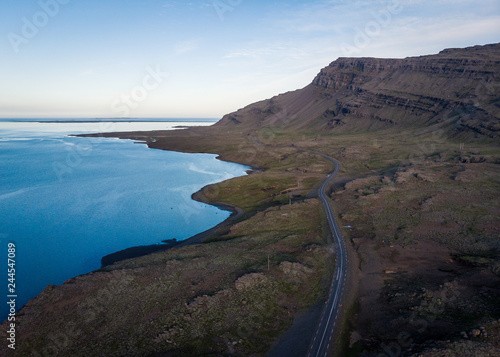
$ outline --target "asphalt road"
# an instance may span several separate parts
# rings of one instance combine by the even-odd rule
[[[338,161],[322,153],[292,146],[299,150],[319,155],[331,161],[334,165],[334,169],[323,182],[319,190],[319,196],[324,206],[333,240],[336,254],[336,265],[330,288],[328,299],[325,304],[317,329],[308,351],[307,357],[326,357],[328,352],[333,335],[341,305],[345,284],[347,272],[347,251],[335,218],[328,198],[325,193],[327,185],[332,181],[339,170],[339,165]],[[252,136],[251,139],[259,146],[258,140]]]
[[[327,300],[316,332],[308,352],[308,357],[322,357],[327,356],[340,308],[345,285],[347,269],[347,251],[328,199],[325,193],[327,185],[333,180],[339,169],[339,163],[334,159],[324,154],[318,152],[307,150],[302,150],[320,155],[333,162],[335,166],[334,171],[325,179],[320,188],[319,192],[319,196],[324,205],[327,217],[334,243],[336,255],[336,263],[335,272],[331,284],[328,300]]]

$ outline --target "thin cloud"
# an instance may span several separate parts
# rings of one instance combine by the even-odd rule
[[[197,50],[199,47],[199,41],[197,40],[191,40],[187,41],[181,42],[175,45],[173,50],[175,55],[181,55]]]
[[[178,3],[176,2],[178,1],[167,1],[161,5],[163,6],[161,7],[166,8],[171,8],[176,7]]]
[[[289,47],[282,45],[269,45],[264,47],[256,48],[244,48],[231,52],[222,58],[248,58],[259,59],[275,55],[281,53]]]

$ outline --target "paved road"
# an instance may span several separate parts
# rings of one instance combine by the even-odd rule
[[[334,163],[334,171],[328,175],[322,184],[319,190],[319,196],[324,205],[330,230],[333,238],[336,255],[336,265],[330,288],[328,300],[327,300],[316,332],[309,348],[308,357],[323,357],[327,356],[340,308],[345,285],[347,270],[347,251],[331,207],[330,202],[325,193],[326,187],[333,179],[339,170],[339,165],[338,161],[322,153],[292,146],[299,150],[319,155],[329,160]],[[259,141],[251,135],[251,139],[259,146]]]
[[[333,239],[337,258],[335,272],[332,281],[328,299],[323,312],[316,332],[308,353],[308,357],[322,357],[327,356],[341,304],[345,284],[347,269],[347,251],[328,199],[325,192],[327,186],[338,172],[339,168],[339,163],[334,159],[324,154],[318,152],[307,150],[302,150],[320,155],[334,163],[335,167],[334,171],[325,179],[320,188],[319,192],[319,196],[324,205]]]

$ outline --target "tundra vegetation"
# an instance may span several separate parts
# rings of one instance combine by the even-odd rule
[[[46,290],[23,309],[19,317],[19,355],[152,356],[205,354],[210,355],[263,356],[292,324],[295,318],[325,300],[335,260],[323,209],[317,199],[317,187],[332,169],[330,161],[300,148],[326,153],[340,162],[340,173],[327,190],[349,248],[350,274],[339,340],[334,345],[342,355],[423,356],[493,356],[500,350],[500,222],[500,86],[498,81],[500,45],[492,45],[442,51],[439,55],[397,60],[361,59],[340,59],[321,71],[309,86],[249,106],[227,115],[215,126],[170,132],[120,133],[104,135],[145,140],[151,148],[182,151],[219,153],[222,159],[256,167],[252,174],[205,187],[198,195],[205,201],[224,202],[240,207],[246,212],[235,222],[227,222],[202,243],[120,262]]]

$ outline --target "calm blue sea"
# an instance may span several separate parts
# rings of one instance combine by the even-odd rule
[[[103,256],[132,246],[155,244],[167,239],[182,240],[212,227],[226,219],[230,213],[192,200],[190,195],[206,185],[246,174],[248,167],[216,160],[216,156],[208,154],[187,154],[149,149],[146,145],[127,140],[96,138],[80,138],[68,136],[75,133],[167,129],[181,125],[210,125],[213,121],[194,122],[176,121],[165,122],[146,120],[131,122],[61,122],[22,120],[0,120],[0,262],[4,262],[4,269],[0,269],[0,284],[4,285],[4,298],[7,302],[7,267],[8,243],[14,243],[16,248],[16,263],[15,290],[17,309],[39,293],[49,284],[55,285],[75,276],[100,268],[100,261]],[[0,321],[7,317],[8,305],[0,302]]]

